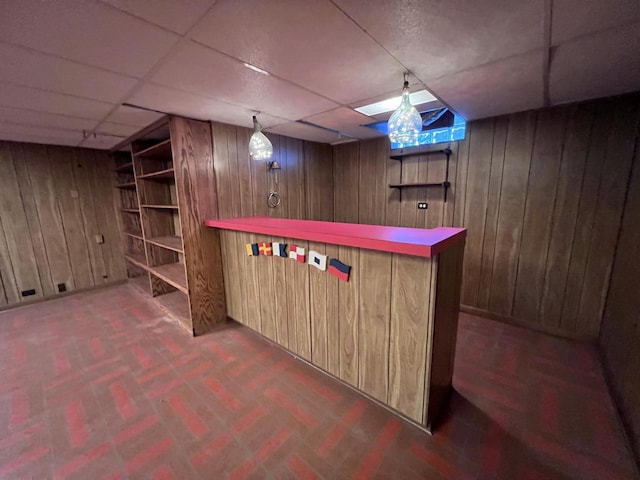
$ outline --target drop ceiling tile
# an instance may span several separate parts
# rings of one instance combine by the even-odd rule
[[[138,77],[142,76],[160,59],[167,54],[170,49],[179,39],[177,35],[94,0],[60,0],[52,1],[30,0],[2,2],[0,18],[0,41],[24,46],[87,64]]]
[[[552,45],[557,45],[580,36],[594,33],[605,29],[640,21],[640,2],[636,0],[618,0],[596,1],[572,0],[554,0],[552,18]]]
[[[159,84],[184,90],[222,101],[290,120],[296,120],[312,114],[327,110],[339,106],[333,102],[277,78],[259,73],[246,68],[241,62],[190,41],[163,63],[151,80]]]
[[[367,124],[376,122],[376,119],[366,116],[347,107],[340,107],[340,108],[332,110],[316,115],[305,118],[308,122],[345,133],[356,138],[363,139],[384,136],[382,133],[370,128],[362,126]]]
[[[147,126],[163,117],[165,114],[122,105],[121,104],[106,120],[110,122],[133,126],[138,128],[137,130]]]
[[[138,0],[102,0],[110,5],[155,24],[183,35],[215,2],[215,0],[148,0],[144,1]]]
[[[0,106],[0,122],[12,123],[25,126],[46,127],[65,129],[78,131],[87,130],[91,130],[97,126],[98,120],[92,120],[53,114]]]
[[[599,34],[581,37],[556,47],[552,58],[549,87],[551,103],[555,104],[588,99],[625,93],[640,90],[640,59],[637,46],[640,45],[640,23],[603,31]]]
[[[432,79],[542,47],[543,37],[542,31],[543,0],[514,1],[510,0],[473,1],[469,0],[452,0],[445,2],[430,0],[407,0],[400,2],[364,2],[360,0],[335,0],[336,5],[342,9],[393,55],[428,85]]]
[[[4,44],[0,44],[0,65],[4,65],[0,72],[0,81],[93,99],[116,103],[132,88],[137,81],[133,78],[80,64],[75,62],[44,54],[28,49]]]
[[[77,145],[83,138],[82,132],[68,130],[38,127],[31,126],[17,125],[0,121],[0,139],[35,143],[39,143],[61,145]]]
[[[95,138],[91,137],[86,139],[80,143],[80,146],[86,148],[102,149],[105,150],[110,149],[114,147],[121,142],[123,139],[119,137],[102,136],[98,136]]]
[[[296,122],[292,122],[265,129],[266,134],[272,133],[300,139],[323,143],[332,143],[338,141],[339,139],[338,135],[331,132],[326,131],[322,129]]]
[[[124,139],[134,134],[140,130],[140,127],[121,124],[117,123],[109,122],[103,122],[97,127],[96,132],[103,134],[107,134],[114,137],[120,137],[120,140]]]
[[[431,89],[435,92],[457,112],[467,120],[482,118],[543,107],[543,89],[542,74],[543,54],[542,50],[492,63],[488,65],[453,74],[436,80],[430,83]]]
[[[100,120],[105,117],[114,106],[113,104],[92,100],[25,87],[6,84],[0,84],[0,106],[10,107],[82,118]]]
[[[129,103],[165,112],[202,120],[213,120],[224,123],[252,128],[252,118],[253,112],[243,107],[222,102],[209,98],[154,84],[146,84],[130,98]],[[264,114],[259,115],[261,124],[265,127],[286,123],[287,120]]]
[[[242,2],[232,1],[219,1],[203,19],[191,34],[195,40],[310,89],[339,103],[350,103],[360,98],[373,96],[402,84],[403,67],[368,35],[330,2],[301,2],[297,0],[246,0]]]

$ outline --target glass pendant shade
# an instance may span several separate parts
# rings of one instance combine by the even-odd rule
[[[264,160],[269,160],[273,154],[273,147],[270,141],[261,131],[262,128],[260,124],[257,120],[256,116],[253,116],[254,132],[250,138],[249,147],[249,152],[252,159],[257,161]]]
[[[422,129],[422,118],[416,108],[411,104],[409,94],[410,96],[408,81],[404,81],[401,103],[397,110],[393,113],[388,122],[388,136],[392,142],[405,146],[416,145],[418,141],[418,136]]]

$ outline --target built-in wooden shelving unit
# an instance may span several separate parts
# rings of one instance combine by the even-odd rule
[[[152,297],[163,310],[194,334],[202,334],[226,319],[223,290],[219,240],[202,224],[207,217],[217,215],[215,199],[208,191],[202,194],[195,189],[201,180],[207,185],[215,184],[212,162],[212,141],[209,123],[169,116],[133,136],[118,147],[128,147],[131,162],[116,165],[116,187],[120,192],[120,208],[122,215],[123,238],[129,278],[132,285]],[[184,247],[183,232],[189,233],[189,248]],[[186,185],[182,191],[177,185]],[[189,215],[180,215],[188,210]]]

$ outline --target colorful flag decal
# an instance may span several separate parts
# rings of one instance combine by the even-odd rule
[[[350,274],[351,267],[345,264],[334,258],[329,260],[329,272],[343,281],[348,282]]]
[[[257,243],[247,243],[246,246],[246,251],[248,256],[258,256],[259,254],[259,248]]]
[[[325,271],[327,267],[327,255],[322,255],[316,251],[310,250],[309,257],[309,265],[312,265],[322,271]]]
[[[259,255],[268,256],[272,256],[273,252],[272,247],[270,242],[260,242],[259,245]]]
[[[288,257],[286,250],[287,245],[288,244],[284,243],[273,242],[272,247],[273,245],[273,250],[274,256],[284,257]]]
[[[289,258],[293,259],[301,263],[305,263],[306,258],[305,255],[305,249],[301,247],[298,247],[292,244],[289,250]]]

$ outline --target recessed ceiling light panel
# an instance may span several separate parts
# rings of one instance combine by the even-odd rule
[[[355,108],[353,109],[368,116],[372,116],[383,113],[395,110],[400,104],[402,96],[399,96]],[[426,90],[421,90],[410,94],[410,100],[412,105],[418,105],[438,100],[433,95]]]
[[[270,75],[269,72],[266,71],[260,68],[253,65],[247,63],[243,63],[244,66],[252,70],[265,75]]]

